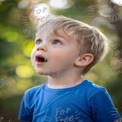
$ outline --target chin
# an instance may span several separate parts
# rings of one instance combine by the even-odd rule
[[[37,73],[41,75],[48,75],[48,73],[38,70],[36,70]]]
[[[38,74],[42,75],[40,74],[44,74],[44,71],[41,70],[37,68],[35,68],[35,70]]]

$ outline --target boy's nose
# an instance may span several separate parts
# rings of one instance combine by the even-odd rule
[[[47,52],[47,47],[45,45],[41,45],[37,47],[37,51],[43,51]]]

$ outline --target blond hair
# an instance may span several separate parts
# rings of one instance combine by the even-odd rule
[[[81,45],[81,53],[89,53],[93,54],[94,58],[93,62],[92,62],[87,66],[84,69],[82,73],[82,74],[86,74],[91,68],[92,67],[99,61],[104,58],[108,51],[108,47],[109,41],[103,33],[95,27],[89,25],[80,21],[79,21],[69,18],[62,16],[57,16],[59,17],[50,18],[52,19],[48,20],[38,27],[38,31],[42,31],[46,30],[47,31],[51,29],[52,29],[56,34],[57,30],[61,29],[69,36],[73,36],[75,40],[79,41],[79,42]]]

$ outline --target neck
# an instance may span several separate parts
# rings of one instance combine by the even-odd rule
[[[56,77],[52,76],[48,76],[48,87],[53,88],[66,88],[75,86],[79,84],[83,81],[83,76],[80,75],[82,74],[78,74],[72,73],[74,74],[59,76],[54,76]]]

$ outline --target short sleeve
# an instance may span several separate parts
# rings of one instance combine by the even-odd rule
[[[94,122],[114,122],[116,120],[120,120],[121,118],[114,105],[110,96],[106,90],[104,89],[102,90],[95,95],[94,96],[91,101],[91,105],[92,113],[93,113],[92,115]]]
[[[25,92],[25,93],[22,99],[20,108],[18,118],[18,120],[26,122],[32,122],[32,113],[29,107],[30,107],[29,104],[30,100],[29,102],[29,92]]]

